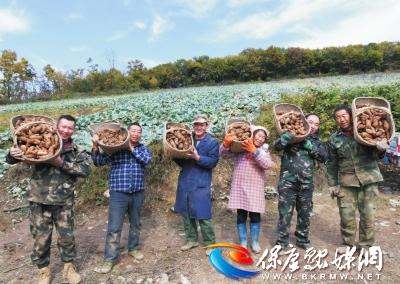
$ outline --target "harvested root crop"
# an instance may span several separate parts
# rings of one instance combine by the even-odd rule
[[[32,125],[22,129],[16,134],[17,145],[21,149],[23,153],[23,157],[35,160],[45,160],[55,155],[59,148],[60,144],[59,137],[56,130],[53,126],[46,124],[39,123],[37,124],[32,124]]]
[[[235,139],[233,140],[241,142],[251,137],[251,133],[249,125],[244,123],[240,123],[242,124],[236,124],[229,126],[227,133],[227,134],[231,135],[232,133],[235,137]]]
[[[175,149],[180,150],[188,150],[191,148],[192,144],[192,139],[191,134],[187,131],[183,129],[171,129],[166,135],[166,139],[170,146]]]
[[[388,119],[387,118],[387,114],[384,110],[377,108],[370,108],[357,115],[357,132],[366,142],[371,143],[381,142],[390,140],[391,134],[391,127]]]
[[[296,136],[302,136],[306,134],[307,132],[303,122],[301,113],[292,111],[285,113],[281,112],[277,113],[278,119],[280,126],[283,131],[288,131],[292,133]]]
[[[126,139],[127,137],[127,133],[123,132],[122,129],[121,129],[102,128],[97,134],[99,137],[99,142],[103,144],[104,145],[110,146],[119,145],[123,143]]]
[[[16,129],[28,123],[35,122],[48,122],[48,120],[42,117],[32,116],[24,116],[20,118],[15,122],[15,129]]]

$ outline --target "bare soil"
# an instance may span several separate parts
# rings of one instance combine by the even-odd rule
[[[145,256],[144,260],[137,262],[126,253],[127,231],[128,224],[124,223],[124,230],[122,240],[122,254],[119,264],[115,266],[112,272],[106,275],[98,274],[92,270],[102,260],[107,222],[107,207],[91,205],[80,206],[76,213],[75,224],[75,235],[77,247],[77,255],[76,264],[83,278],[83,283],[235,283],[235,281],[217,272],[210,264],[204,248],[198,247],[183,253],[179,248],[185,241],[180,217],[170,211],[173,193],[170,185],[165,185],[166,190],[159,199],[148,198],[143,211],[141,238],[142,249]],[[400,209],[388,200],[400,200],[398,185],[400,181],[399,169],[382,169],[386,180],[380,186],[379,204],[376,219],[376,239],[383,252],[384,265],[382,271],[378,271],[372,264],[358,274],[357,267],[352,267],[351,271],[340,271],[331,263],[334,259],[336,247],[340,245],[339,216],[336,201],[331,199],[325,190],[316,190],[314,197],[314,208],[315,214],[312,218],[310,235],[312,243],[317,250],[328,249],[328,255],[325,259],[330,263],[327,268],[310,272],[305,271],[304,250],[296,249],[300,256],[300,269],[292,275],[293,280],[283,280],[284,273],[290,273],[289,267],[282,272],[280,267],[268,271],[264,270],[255,278],[242,280],[245,283],[264,283],[268,282],[301,283],[399,283],[400,275],[398,264],[400,257]],[[32,240],[29,230],[28,211],[25,207],[13,212],[3,212],[3,210],[22,206],[27,202],[13,199],[5,190],[1,190],[0,205],[0,283],[36,283],[37,269],[31,264],[30,255]],[[222,242],[236,243],[236,213],[226,209],[229,186],[229,168],[219,167],[214,178],[214,211],[213,220],[217,241]],[[277,222],[277,199],[267,200],[267,211],[262,217],[262,226],[261,245],[262,249],[271,249],[276,239],[275,231]],[[56,244],[56,234],[54,231],[51,256],[52,283],[62,283],[62,266]],[[15,176],[23,173],[11,169],[1,182],[0,187],[4,188]],[[276,183],[276,168],[270,175],[271,184]],[[292,220],[291,243],[295,244],[294,232],[295,226]],[[339,280],[340,273],[349,275],[347,280]],[[337,280],[329,280],[329,274],[336,274]],[[253,255],[254,262],[258,261],[261,255]],[[271,279],[280,275],[281,279]],[[279,258],[284,262],[287,257]],[[323,274],[328,280],[321,279]],[[361,275],[365,279],[356,279]],[[163,192],[162,185],[159,192]],[[294,213],[293,220],[297,219]],[[270,277],[269,281],[263,278]]]

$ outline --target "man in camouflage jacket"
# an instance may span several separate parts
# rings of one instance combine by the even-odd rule
[[[278,204],[279,218],[277,230],[278,238],[276,244],[282,246],[284,250],[289,245],[289,232],[291,220],[294,208],[297,210],[297,224],[295,233],[296,239],[296,245],[304,249],[308,249],[311,245],[309,238],[310,215],[312,211],[312,198],[314,186],[313,182],[314,164],[316,160],[325,163],[328,158],[328,152],[320,140],[317,135],[319,127],[319,117],[313,114],[313,119],[318,122],[317,128],[311,132],[313,133],[303,141],[295,144],[291,143],[294,137],[293,133],[287,132],[283,133],[274,143],[275,150],[283,150],[283,155],[281,159],[281,164],[280,177],[278,186],[279,200]]]
[[[382,181],[383,179],[378,166],[378,160],[385,152],[388,143],[378,143],[376,147],[365,146],[358,143],[353,137],[353,133],[351,109],[344,105],[338,105],[334,112],[334,118],[340,129],[331,135],[328,145],[328,149],[330,154],[330,160],[327,165],[328,175],[328,185],[329,183],[332,198],[337,197],[337,201],[339,209],[342,241],[344,246],[340,247],[340,252],[344,252],[347,246],[352,246],[356,244],[356,209],[360,212],[359,230],[360,228],[358,245],[361,247],[368,247],[373,245],[375,240],[374,219],[376,208],[376,200],[378,193],[378,182]]]
[[[62,139],[62,150],[60,155],[47,163],[41,163],[32,165],[33,172],[28,190],[28,196],[30,212],[30,228],[34,241],[31,257],[32,261],[39,269],[39,283],[50,283],[51,277],[49,268],[50,258],[50,250],[53,227],[55,225],[58,235],[58,246],[61,258],[64,263],[63,277],[70,283],[78,283],[82,280],[80,276],[76,271],[72,263],[76,254],[74,237],[73,232],[74,223],[73,214],[74,194],[75,184],[78,177],[87,177],[90,172],[90,163],[89,155],[81,148],[72,142],[71,137],[75,128],[75,118],[69,115],[62,115],[58,120],[57,125],[57,129]],[[12,147],[6,158],[8,163],[13,164],[22,161],[16,158],[20,157],[22,153],[20,149],[16,147]]]

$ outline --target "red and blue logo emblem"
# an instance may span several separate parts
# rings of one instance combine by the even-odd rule
[[[252,265],[254,262],[250,254],[249,250],[239,245],[227,243],[215,243],[217,244],[208,245],[207,248],[212,250],[209,255],[209,260],[212,266],[220,273],[230,278],[237,280],[244,278],[250,278],[255,276],[260,272],[258,271],[244,270],[236,267],[226,260],[223,254],[224,250],[226,253],[226,257],[236,263],[243,265]]]

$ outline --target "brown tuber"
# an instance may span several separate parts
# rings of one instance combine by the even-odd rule
[[[51,125],[46,124],[42,123],[33,124],[17,131],[16,136],[17,145],[23,153],[23,157],[35,160],[45,160],[55,155],[57,151],[60,147],[58,136],[56,129]]]
[[[280,124],[281,129],[284,131],[288,131],[292,133],[296,136],[302,136],[306,134],[307,133],[303,122],[301,113],[292,111],[285,113],[281,112],[277,113],[278,117],[277,118]]]
[[[245,123],[237,123],[230,125],[227,131],[228,136],[229,135],[233,134],[235,138],[233,139],[236,141],[242,142],[251,137],[251,133],[249,125]]]
[[[170,129],[166,135],[166,139],[170,146],[175,149],[184,151],[189,150],[192,146],[192,139],[191,134],[187,130],[176,128],[177,129],[171,128]]]
[[[97,132],[97,134],[99,138],[99,142],[105,145],[109,146],[113,146],[121,144],[126,140],[127,136],[127,134],[120,129],[103,128]]]
[[[391,129],[390,124],[387,117],[387,113],[383,110],[379,108],[373,108],[373,107],[364,111],[357,115],[356,119],[357,127],[357,131],[360,136],[367,142],[373,144],[379,142],[383,142],[389,140],[391,136]]]

